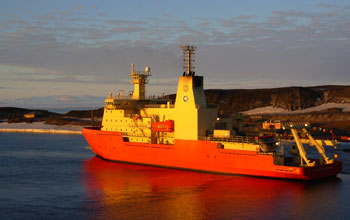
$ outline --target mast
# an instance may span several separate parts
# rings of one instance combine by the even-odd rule
[[[184,72],[183,76],[194,76],[195,74],[194,68],[195,69],[193,62],[194,64],[195,58],[195,54],[196,46],[186,45],[182,45],[181,48],[183,51],[183,56],[184,66],[183,64]]]
[[[135,71],[134,69],[134,65],[132,62],[131,67],[131,71],[130,75],[132,79],[131,80],[131,84],[135,85],[134,86],[134,91],[132,97],[132,99],[140,100],[144,100],[145,98],[146,91],[145,90],[145,84],[149,83],[148,82],[148,77],[151,76],[151,72],[150,67],[146,66],[145,69],[145,71]]]

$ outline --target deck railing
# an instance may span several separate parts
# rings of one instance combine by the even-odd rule
[[[226,142],[243,143],[254,143],[254,139],[252,137],[242,136],[237,136],[226,138],[221,138],[210,136],[206,137],[202,136],[199,136],[198,139],[201,140],[211,141],[218,142]]]
[[[166,104],[145,104],[144,107],[147,108],[168,108],[168,105]],[[174,104],[170,104],[169,107],[170,108],[174,108],[175,105]]]

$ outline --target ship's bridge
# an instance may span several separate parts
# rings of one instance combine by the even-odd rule
[[[203,85],[203,77],[195,75],[194,64],[193,66],[195,46],[181,46],[184,53],[184,72],[179,79],[175,104],[169,100],[162,98],[154,98],[146,99],[145,85],[148,83],[148,77],[151,76],[150,68],[146,66],[145,71],[135,71],[133,63],[131,66],[131,82],[134,86],[134,91],[127,93],[123,91],[118,92],[116,97],[111,92],[104,102],[106,102],[102,126],[102,130],[121,132],[129,137],[135,136],[143,136],[142,142],[153,143],[163,142],[162,138],[166,139],[165,143],[174,143],[174,139],[191,140],[198,140],[200,136],[205,136],[213,130],[218,113],[216,106],[211,104],[206,103]],[[161,126],[166,126],[170,123],[174,128],[163,132]]]

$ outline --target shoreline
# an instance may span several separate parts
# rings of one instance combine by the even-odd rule
[[[5,123],[0,123],[0,132],[9,132],[14,133],[12,132],[25,133],[38,133],[59,134],[77,134],[81,135],[82,133],[81,131],[84,126],[70,125],[50,125],[43,123],[45,122],[22,123],[9,123],[3,122]]]
[[[28,129],[10,128],[0,128],[0,132],[17,133],[41,133],[58,134],[77,134],[81,135],[82,133],[81,131],[65,130],[47,129]]]

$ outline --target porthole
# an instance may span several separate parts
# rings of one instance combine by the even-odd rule
[[[183,99],[184,102],[187,102],[188,101],[188,97],[186,96],[184,96]]]

